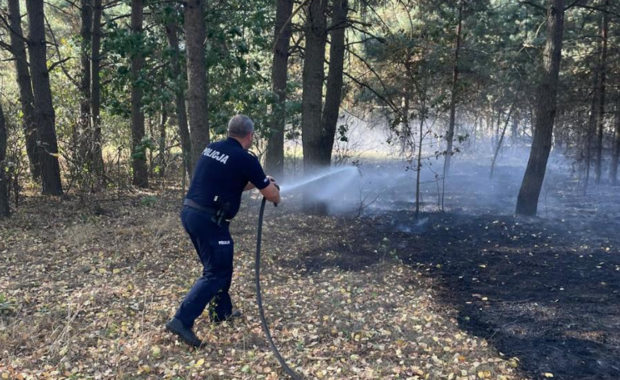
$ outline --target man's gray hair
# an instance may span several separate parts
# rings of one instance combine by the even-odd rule
[[[254,130],[254,124],[252,120],[248,117],[244,115],[239,114],[232,117],[228,124],[228,135],[234,137],[238,137],[242,138],[255,131]]]

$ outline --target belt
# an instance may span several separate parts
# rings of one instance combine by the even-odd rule
[[[217,214],[217,209],[205,207],[198,204],[192,200],[190,199],[184,199],[184,206],[189,206],[187,207],[193,208],[206,213],[214,215]]]
[[[211,215],[215,218],[218,214],[218,210],[213,208],[205,207],[198,204],[192,200],[187,198],[185,199],[183,205]],[[222,219],[223,222],[230,223],[231,219]],[[214,221],[217,225],[217,220],[213,220]]]

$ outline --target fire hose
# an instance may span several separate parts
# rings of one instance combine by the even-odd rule
[[[289,367],[284,359],[280,354],[273,340],[266,320],[262,302],[260,279],[260,264],[262,235],[262,229],[264,213],[266,202],[266,198],[263,198],[262,201],[258,219],[257,240],[255,262],[255,271],[256,295],[260,318],[262,327],[270,347],[284,371],[294,380],[300,380],[302,377]]]

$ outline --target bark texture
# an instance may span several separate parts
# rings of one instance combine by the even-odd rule
[[[547,40],[544,55],[544,76],[538,94],[538,103],[536,109],[535,128],[533,142],[528,163],[518,197],[516,211],[517,215],[536,215],[541,188],[543,183],[551,147],[554,123],[557,110],[557,96],[562,50],[564,26],[564,16],[565,0],[548,0],[547,11]]]
[[[28,44],[30,59],[30,66],[35,105],[37,124],[37,135],[41,150],[41,167],[42,193],[48,195],[62,195],[62,189],[57,141],[55,126],[55,112],[53,107],[49,73],[47,65],[47,55],[45,29],[44,4],[43,0],[28,0],[26,3],[29,22],[29,33]]]
[[[206,36],[206,28],[204,14],[205,4],[205,0],[188,0],[185,4],[185,26],[188,84],[188,111],[192,146],[191,149],[192,154],[191,158],[193,167],[210,141],[209,130],[208,82],[204,47]]]
[[[272,72],[272,90],[277,96],[277,100],[273,107],[273,114],[270,129],[270,135],[267,146],[265,167],[267,172],[276,178],[281,181],[283,176],[284,166],[284,135],[286,120],[286,114],[285,109],[289,51],[288,53],[291,35],[291,22],[289,22],[293,8],[293,0],[278,0],[277,4],[274,34],[274,50]]]

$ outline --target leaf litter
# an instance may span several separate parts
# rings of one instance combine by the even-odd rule
[[[285,379],[264,338],[255,303],[253,262],[254,258],[256,202],[244,207],[232,230],[236,243],[235,272],[231,293],[234,302],[244,313],[243,320],[212,327],[203,317],[197,321],[196,332],[207,344],[199,350],[189,349],[162,328],[202,269],[178,219],[178,197],[160,193],[155,206],[142,206],[137,195],[105,203],[106,214],[95,215],[77,201],[55,201],[31,196],[11,220],[0,223],[0,258],[3,269],[0,273],[0,376],[11,379]],[[309,379],[521,379],[517,359],[504,357],[485,341],[460,329],[455,311],[437,303],[437,283],[416,269],[404,264],[386,241],[372,241],[359,235],[360,220],[310,216],[295,213],[268,211],[264,237],[262,281],[267,315],[277,346],[290,365]]]

